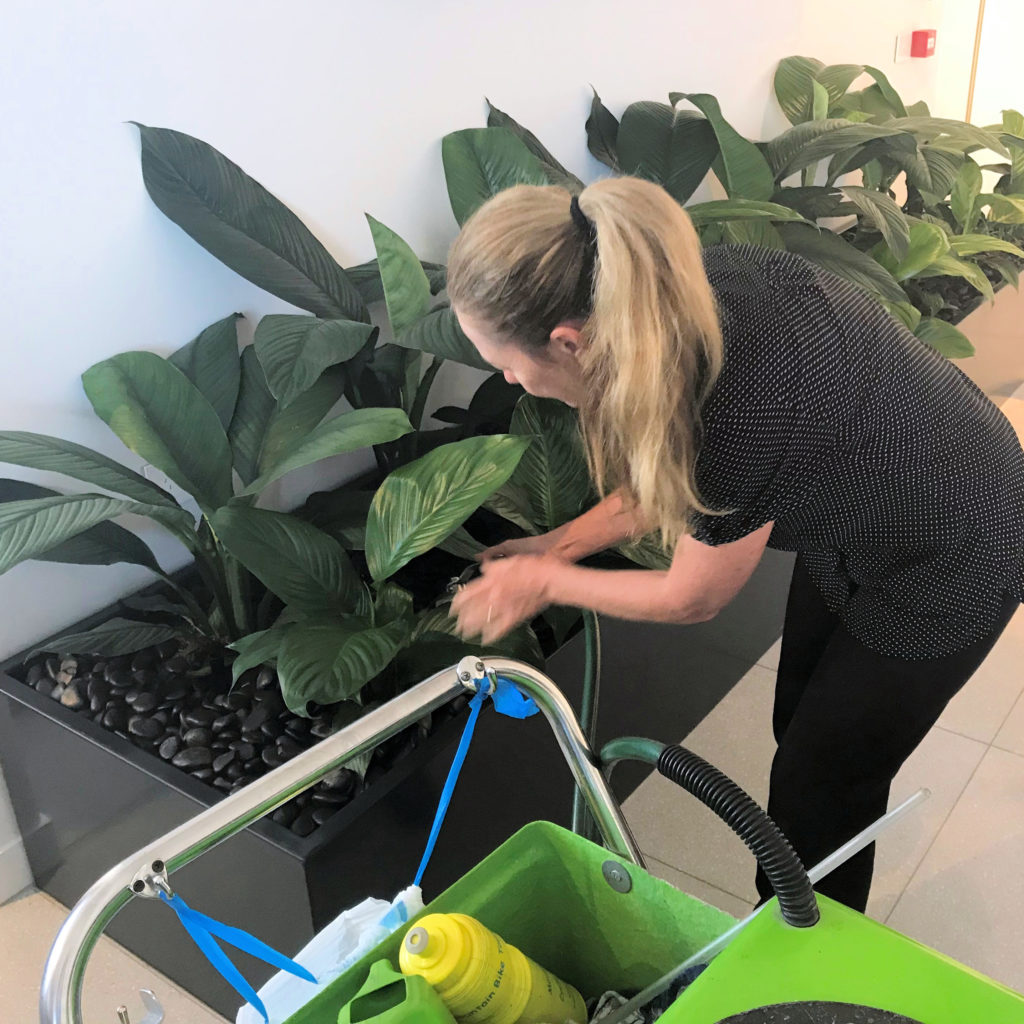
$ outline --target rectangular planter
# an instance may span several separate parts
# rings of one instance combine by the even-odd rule
[[[371,895],[388,899],[413,879],[464,718],[448,720],[429,740],[305,840],[266,818],[174,875],[174,888],[197,909],[250,931],[283,951],[294,952],[341,910]],[[37,885],[70,907],[109,867],[216,801],[219,793],[4,673],[23,662],[20,656],[0,667],[0,748],[6,780]],[[716,705],[780,633],[790,557],[771,552],[743,592],[714,622],[683,628],[605,622],[600,742],[615,735],[640,734],[678,742]],[[488,710],[483,714],[424,885],[427,900],[456,880],[525,824],[538,818],[568,825],[573,785],[555,739],[542,717],[513,722]],[[149,901],[135,900],[117,915],[107,930],[112,937],[230,1020],[235,1016],[237,997],[193,947],[170,910]],[[583,667],[582,638],[577,636],[549,659],[548,672],[578,707]],[[620,798],[633,789],[647,772],[623,766],[615,780]],[[238,954],[239,967],[258,985],[271,973],[263,964]],[[112,614],[108,608],[80,625],[86,629]]]

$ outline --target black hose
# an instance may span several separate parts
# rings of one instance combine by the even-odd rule
[[[657,761],[658,772],[699,799],[736,832],[753,853],[775,891],[785,922],[796,927],[811,927],[819,921],[819,912],[813,888],[804,866],[774,821],[742,789],[715,767],[694,753],[680,746],[667,746]]]

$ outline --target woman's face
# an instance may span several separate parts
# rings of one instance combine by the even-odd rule
[[[548,345],[544,349],[528,347],[498,339],[483,322],[456,311],[457,318],[462,329],[483,359],[504,375],[508,383],[521,385],[529,394],[540,397],[557,399],[572,407],[578,407],[583,396],[584,381],[579,361],[582,344],[579,327],[568,323],[559,325],[551,334]]]

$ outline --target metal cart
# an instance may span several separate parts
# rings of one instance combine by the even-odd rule
[[[168,890],[173,873],[309,787],[350,758],[368,750],[469,689],[504,678],[534,700],[554,732],[604,847],[545,822],[529,825],[427,907],[427,912],[457,909],[476,916],[591,997],[608,988],[640,990],[700,951],[724,931],[732,939],[660,1019],[691,1024],[772,1024],[777,1020],[835,1021],[834,1006],[874,1006],[872,1020],[929,1024],[1024,1024],[1024,997],[846,908],[813,894],[802,867],[787,880],[775,864],[773,878],[778,896],[740,930],[731,917],[649,876],[604,774],[614,761],[630,757],[651,762],[728,817],[751,819],[750,800],[709,765],[685,751],[642,740],[613,741],[598,759],[566,698],[546,675],[517,660],[469,658],[421,683],[130,856],[100,878],[74,907],[53,944],[43,977],[39,1007],[41,1024],[82,1024],[82,980],[93,947],[109,921],[133,898],[151,899]],[[289,1024],[326,1024],[337,1019],[339,1007],[358,990],[372,961],[395,954],[401,935],[393,935],[289,1020]],[[771,1016],[772,1008],[786,1003],[811,1007],[803,1017]],[[596,694],[590,693],[584,719],[591,723],[596,712]],[[811,1016],[814,1005],[833,1015]],[[583,830],[582,807],[574,822]],[[758,840],[743,836],[756,852]]]

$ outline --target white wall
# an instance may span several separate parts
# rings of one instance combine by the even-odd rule
[[[1020,70],[1020,45],[1024,28],[1024,11],[1017,0],[987,0],[985,10],[973,107],[972,120],[982,125],[1000,122],[1002,109],[1010,108],[1024,112],[1024,78]]]
[[[294,209],[342,263],[360,262],[373,254],[363,212],[368,210],[405,236],[423,258],[442,259],[455,230],[442,178],[439,139],[447,131],[484,124],[484,95],[534,130],[561,160],[588,178],[600,172],[586,151],[583,127],[593,83],[613,112],[635,99],[665,99],[670,90],[712,92],[739,129],[757,138],[773,134],[784,124],[771,98],[771,76],[778,58],[799,52],[833,62],[863,62],[884,68],[909,100],[928,99],[935,113],[963,117],[977,5],[966,0],[862,0],[854,5],[816,0],[720,0],[700,4],[659,0],[491,3],[300,0],[287,5],[260,0],[185,0],[159,5],[131,0],[65,0],[8,11],[0,45],[0,129],[3,139],[0,280],[4,283],[4,371],[0,383],[0,427],[53,433],[124,458],[125,452],[87,407],[77,377],[93,362],[132,347],[166,352],[234,309],[254,317],[286,307],[222,267],[158,212],[143,192],[133,120],[192,133],[216,145]],[[140,584],[143,571],[26,564],[0,578],[0,655],[11,653]],[[939,29],[938,57],[892,66],[895,34],[917,26]],[[169,565],[181,562],[183,551],[148,533]],[[5,466],[0,473],[40,478]]]

